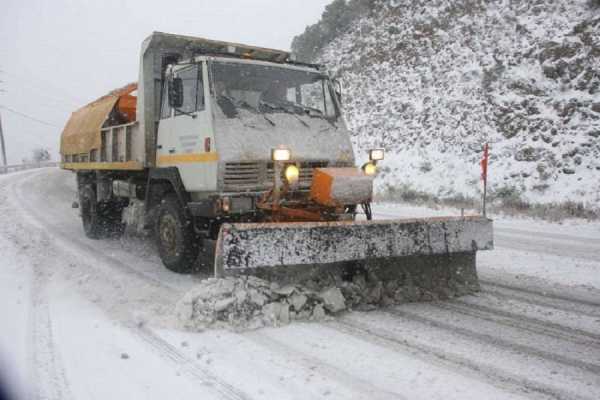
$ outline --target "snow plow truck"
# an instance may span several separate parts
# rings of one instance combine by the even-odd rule
[[[378,163],[384,162],[384,149],[370,149],[368,162],[358,167],[342,112],[341,85],[320,66],[299,62],[288,52],[219,41],[155,32],[142,43],[138,82],[116,90],[72,113],[61,136],[61,168],[76,172],[79,208],[86,236],[96,239],[126,231],[153,233],[161,260],[168,269],[180,273],[207,266],[218,276],[233,274],[285,274],[299,279],[302,274],[317,268],[350,272],[367,268],[387,279],[408,279],[432,290],[458,286],[474,290],[478,288],[475,260],[476,251],[493,247],[492,221],[480,216],[386,220],[372,220],[371,204]]]

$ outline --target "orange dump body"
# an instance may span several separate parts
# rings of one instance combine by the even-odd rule
[[[136,120],[136,112],[137,98],[128,93],[124,95],[120,96],[118,101],[116,105],[118,111],[127,117],[127,122],[132,122]]]
[[[136,102],[137,98],[130,94],[137,90],[137,83],[131,83],[122,88],[117,89],[72,113],[61,135],[61,155],[73,155],[88,154],[94,150],[99,151],[101,144],[101,130],[112,111],[115,107],[127,120],[126,122],[134,122],[136,119]]]

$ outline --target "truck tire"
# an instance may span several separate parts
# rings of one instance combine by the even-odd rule
[[[199,239],[194,231],[193,225],[190,220],[186,217],[181,207],[177,198],[173,193],[165,197],[160,204],[156,218],[155,233],[159,255],[165,267],[174,272],[181,273],[186,273],[191,271],[198,257],[199,251]]]
[[[81,215],[83,224],[84,231],[87,237],[93,239],[99,239],[111,236],[118,236],[123,233],[124,227],[121,221],[121,208],[111,203],[101,203],[97,202],[95,191],[91,185],[86,185],[81,189],[80,198]]]

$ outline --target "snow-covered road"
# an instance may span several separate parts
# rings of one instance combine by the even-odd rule
[[[0,374],[21,397],[45,399],[377,399],[509,399],[513,398],[600,399],[600,224],[566,223],[560,225],[528,220],[499,219],[495,222],[496,250],[479,254],[478,267],[482,283],[482,293],[447,302],[405,305],[372,312],[348,312],[326,323],[294,323],[288,326],[241,333],[218,330],[195,333],[179,331],[173,316],[174,303],[203,276],[181,276],[168,272],[162,266],[150,241],[136,238],[92,242],[83,235],[77,210],[70,208],[75,196],[74,175],[55,169],[43,169],[0,176]],[[374,209],[377,218],[453,212],[381,204]]]

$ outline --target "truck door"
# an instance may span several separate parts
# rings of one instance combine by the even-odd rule
[[[206,72],[203,64],[195,64],[179,69],[174,73],[174,77],[181,78],[183,86],[183,105],[179,108],[174,108],[164,113],[165,118],[160,120],[157,154],[158,166],[163,167],[172,166],[177,167],[187,192],[211,191],[216,189],[216,175],[217,157],[214,148],[214,138],[210,116],[206,106]],[[163,101],[163,107],[169,108],[168,101]],[[165,92],[163,98],[168,97]]]
[[[161,95],[161,103],[160,118],[158,126],[157,139],[156,160],[158,166],[164,166],[165,159],[171,152],[172,147],[171,142],[171,135],[173,120],[173,109],[170,107],[168,97],[168,83],[166,79],[163,84]]]

